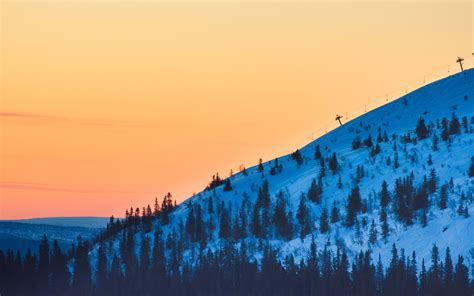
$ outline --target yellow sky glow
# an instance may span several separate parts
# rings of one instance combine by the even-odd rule
[[[336,2],[224,2],[38,1],[6,1],[1,3],[0,184],[0,219],[48,216],[123,215],[125,208],[147,204],[169,191],[180,201],[203,188],[217,170],[224,176],[241,164],[254,165],[261,156],[266,161],[295,149],[311,139],[311,133],[320,129],[338,113],[348,114],[394,90],[398,90],[436,70],[445,69],[460,55],[470,57],[473,50],[473,2]]]

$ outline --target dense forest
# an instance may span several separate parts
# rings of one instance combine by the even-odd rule
[[[231,244],[226,244],[214,251],[200,249],[196,255],[198,259],[196,265],[188,264],[179,251],[179,241],[167,241],[163,239],[160,230],[155,230],[153,246],[146,238],[142,241],[138,255],[129,235],[125,235],[125,246],[121,248],[121,260],[116,254],[110,261],[103,250],[104,246],[99,247],[96,265],[91,267],[92,260],[88,254],[89,244],[80,240],[68,255],[62,252],[55,241],[51,248],[45,236],[37,256],[30,253],[23,257],[10,251],[6,253],[0,251],[0,292],[5,295],[274,295],[472,295],[474,282],[469,280],[469,272],[460,255],[454,263],[448,248],[442,255],[437,247],[433,245],[431,262],[423,262],[419,271],[415,252],[409,255],[393,246],[391,260],[389,266],[383,266],[379,258],[373,263],[370,251],[360,252],[351,263],[345,251],[338,251],[334,254],[326,248],[319,250],[313,240],[310,253],[298,262],[291,255],[281,261],[277,259],[276,252],[267,244],[263,246],[264,252],[259,264],[255,258],[248,257],[248,245],[243,241],[238,249]],[[171,245],[171,253],[168,260],[166,245]]]

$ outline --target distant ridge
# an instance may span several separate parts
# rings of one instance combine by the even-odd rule
[[[105,228],[110,218],[107,217],[80,216],[82,217],[54,217],[32,218],[28,219],[8,220],[0,220],[0,221],[4,221],[20,223],[49,225],[58,226],[76,227],[99,228]]]

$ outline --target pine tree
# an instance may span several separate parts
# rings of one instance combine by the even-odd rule
[[[356,216],[357,214],[361,209],[362,204],[359,189],[356,185],[351,191],[351,193],[348,198],[347,210],[346,221],[346,225],[350,227],[354,225]]]
[[[371,244],[375,244],[377,241],[378,231],[377,233],[376,225],[374,220],[372,220],[372,221],[369,234],[369,243]]]
[[[292,229],[291,224],[289,221],[286,211],[286,202],[284,198],[284,195],[282,191],[278,192],[277,201],[275,208],[273,218],[274,223],[278,234],[288,240],[291,239],[292,235]]]
[[[299,167],[303,162],[303,159],[301,154],[298,148],[296,151],[291,154],[292,159],[295,160]]]
[[[48,239],[46,235],[47,234],[44,234],[40,243],[39,250],[39,262],[38,266],[39,282],[39,287],[38,285],[39,290],[43,293],[47,293],[48,289],[48,277],[50,270],[49,271],[50,259],[50,251]]]
[[[264,171],[263,162],[263,161],[260,157],[258,164],[258,172],[262,172],[261,173]]]
[[[335,174],[338,170],[339,165],[337,159],[336,154],[337,153],[333,152],[332,156],[329,161],[329,167],[333,174]]]
[[[253,208],[252,214],[252,218],[250,227],[252,234],[256,237],[262,237],[262,229],[260,217],[260,212],[259,208],[256,203]]]
[[[188,215],[186,221],[185,227],[186,233],[189,237],[192,242],[196,241],[196,234],[195,232],[196,228],[196,224],[194,211],[194,207],[191,203],[188,210]]]
[[[448,126],[443,126],[443,128],[441,134],[441,139],[444,141],[448,141],[449,139],[449,131],[447,127]]]
[[[373,143],[371,135],[369,134],[367,139],[365,140],[364,141],[364,145],[370,148],[371,147],[373,146]]]
[[[307,195],[309,200],[315,203],[319,203],[320,201],[320,199],[318,187],[314,178],[312,181]]]
[[[448,192],[447,194],[447,192],[448,186],[449,185],[445,184],[441,186],[440,190],[439,207],[441,209],[446,209],[447,205]]]
[[[122,279],[123,277],[121,269],[121,264],[119,259],[115,252],[112,261],[110,275],[109,274],[110,282],[110,292],[109,290],[110,295],[119,295],[119,294],[122,289]]]
[[[226,208],[224,207],[223,206],[220,219],[219,230],[219,237],[225,239],[229,238],[231,235],[231,223],[229,214]]]
[[[459,121],[454,112],[452,115],[452,118],[449,125],[449,134],[451,135],[456,134],[460,134],[461,130],[461,126]]]
[[[98,249],[97,258],[96,282],[96,290],[98,295],[105,295],[107,292],[108,287],[107,266],[107,257],[105,253],[104,248],[101,244]]]
[[[429,136],[429,132],[425,124],[424,118],[420,117],[417,124],[415,131],[419,140],[421,140],[425,139]]]
[[[227,178],[224,183],[225,184],[224,187],[223,191],[226,192],[231,191],[232,189],[230,178]]]
[[[320,221],[319,223],[320,227],[320,231],[321,233],[325,233],[329,230],[328,213],[326,208],[323,208],[323,210],[320,217]]]
[[[382,184],[382,188],[380,194],[380,204],[382,208],[383,208],[387,207],[390,202],[390,195],[388,189],[388,185],[386,181],[384,180]]]
[[[428,181],[425,175],[423,182],[416,192],[412,207],[415,210],[423,209],[428,207],[429,203],[428,196]]]
[[[377,143],[381,143],[383,140],[382,134],[381,132],[381,128],[379,127],[377,131]]]
[[[154,233],[151,268],[153,274],[155,278],[154,281],[154,285],[155,289],[160,288],[164,285],[166,276],[166,266],[165,247],[162,236],[162,232],[161,229],[157,228]]]
[[[361,148],[362,144],[360,139],[359,137],[355,137],[357,138],[353,139],[351,147],[352,147],[352,150],[356,150],[360,148]]]
[[[74,263],[74,270],[72,284],[72,289],[75,295],[89,295],[91,291],[91,273],[88,255],[88,245],[79,237],[77,245]]]
[[[141,239],[140,251],[140,255],[139,276],[139,285],[138,290],[143,294],[144,294],[150,284],[149,274],[150,266],[150,240],[148,236],[143,235]]]
[[[421,219],[420,224],[421,222],[422,227],[426,227],[427,225],[428,220],[427,215],[427,209],[425,208],[423,208]]]
[[[310,232],[309,211],[307,206],[306,205],[306,200],[304,194],[301,194],[299,205],[297,210],[296,217],[299,223],[300,227],[300,238],[302,239]]]
[[[158,199],[156,196],[154,206],[154,210],[153,214],[155,217],[159,215],[160,209],[158,201]]]
[[[469,281],[468,268],[464,265],[462,256],[459,256],[458,259],[455,269],[454,280],[454,284],[453,282],[454,287],[452,293],[452,295],[468,296],[472,294],[471,293],[469,287]]]
[[[428,184],[428,188],[430,193],[434,193],[436,191],[437,185],[437,177],[436,172],[434,168],[433,167],[430,171],[429,179]]]
[[[264,180],[261,187],[259,189],[258,195],[256,203],[256,206],[260,208],[261,207],[268,209],[270,205],[270,201],[269,184],[267,180]]]
[[[385,241],[389,234],[389,229],[387,213],[385,208],[382,208],[381,211],[380,215],[380,219],[379,219],[382,224],[381,227],[382,236]]]
[[[435,133],[432,138],[432,150],[434,151],[438,151],[438,145],[439,139],[437,135],[435,134],[437,133]]]
[[[469,177],[474,177],[474,156],[472,157],[471,158],[471,162],[468,172]]]
[[[200,205],[199,204],[196,208],[195,228],[195,237],[196,241],[198,241],[202,243],[204,243],[206,239],[206,233],[205,224],[202,217],[202,209]]]
[[[52,294],[56,295],[60,295],[68,293],[70,275],[67,268],[66,256],[62,252],[59,245],[58,241],[54,239],[53,245],[53,249],[50,258],[51,264],[50,262],[51,270],[50,279],[50,283]]]
[[[320,160],[320,165],[319,178],[321,178],[325,177],[326,173],[325,161],[323,157],[321,157]]]
[[[161,223],[165,225],[169,223],[169,215],[173,209],[174,207],[172,203],[172,197],[171,193],[168,192],[164,197],[162,202],[161,209]]]
[[[442,264],[440,263],[439,256],[439,251],[438,247],[434,244],[431,254],[432,264],[429,271],[428,278],[428,286],[430,290],[433,295],[436,295],[442,291]]]
[[[209,217],[210,215],[210,219],[212,219],[212,217],[214,210],[213,199],[212,195],[211,195],[208,200],[208,204],[207,209],[208,207],[208,212],[207,210]]]
[[[331,212],[331,223],[337,223],[339,220],[339,211],[336,205],[336,203],[334,200],[333,205]]]
[[[450,253],[450,250],[447,246],[446,251],[444,263],[443,282],[444,289],[446,292],[453,291],[453,282],[454,278],[453,271],[453,265]]]
[[[316,145],[315,150],[315,159],[320,159],[321,157],[320,146],[318,145]]]

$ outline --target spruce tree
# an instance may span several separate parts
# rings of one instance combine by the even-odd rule
[[[188,215],[186,221],[185,227],[186,233],[191,241],[193,242],[196,241],[196,234],[195,232],[196,228],[196,224],[194,211],[194,207],[191,203],[188,210]]]
[[[299,205],[297,210],[296,217],[299,223],[300,227],[300,238],[302,239],[308,234],[309,234],[310,230],[309,211],[307,206],[306,205],[306,199],[304,195],[305,194],[301,194]]]
[[[210,219],[212,219],[212,217],[214,210],[213,199],[212,195],[211,195],[208,200],[208,207],[207,205],[208,212],[207,210],[209,217],[210,215]]]
[[[296,161],[297,165],[299,166],[303,163],[303,159],[300,151],[299,150],[298,148],[296,151],[291,154],[291,158]]]
[[[159,288],[164,285],[166,274],[166,266],[165,247],[164,242],[162,237],[162,233],[161,229],[157,228],[154,233],[151,268],[153,274],[155,278],[155,288]]]
[[[346,221],[346,225],[350,227],[354,225],[356,216],[357,214],[361,209],[362,204],[359,189],[356,185],[351,191],[351,193],[348,197],[347,210]]]
[[[382,184],[382,186],[380,194],[380,206],[383,208],[387,207],[389,205],[390,201],[390,195],[388,189],[388,185],[386,181],[384,180]]]
[[[329,161],[329,167],[333,174],[335,174],[338,170],[339,165],[338,162],[335,151],[332,155],[332,156]]]
[[[444,263],[443,282],[444,290],[447,292],[453,291],[453,282],[454,278],[453,271],[453,264],[451,256],[449,247],[447,247],[446,250]]]
[[[419,140],[421,140],[426,139],[429,135],[429,133],[424,120],[422,117],[420,117],[417,124],[415,131]]]
[[[203,243],[205,242],[206,238],[206,231],[205,224],[202,217],[202,209],[200,205],[199,204],[196,208],[195,228],[195,239],[200,242]]]
[[[38,267],[39,283],[38,287],[41,293],[47,293],[48,289],[48,277],[50,270],[50,253],[49,242],[47,237],[45,233],[40,241],[39,252],[39,262]]]
[[[436,134],[435,132],[432,138],[432,150],[436,152],[437,150],[438,152],[438,145],[439,139],[437,135]]]
[[[460,134],[461,130],[461,126],[459,121],[454,112],[452,115],[452,118],[449,125],[449,134],[451,135],[456,134]]]
[[[232,189],[230,178],[227,178],[224,183],[224,187],[223,191],[226,192],[231,191]]]
[[[122,288],[123,275],[121,269],[121,265],[120,260],[116,254],[114,253],[112,261],[110,275],[109,274],[110,282],[110,292],[109,290],[110,295],[119,295],[123,289]]]
[[[377,241],[378,231],[377,233],[376,225],[374,220],[373,219],[370,227],[369,236],[369,243],[371,244],[375,244]]]
[[[469,287],[469,280],[468,269],[464,263],[463,257],[459,255],[458,260],[455,269],[455,270],[452,295],[458,295],[467,296],[471,295],[471,293]]]
[[[316,145],[315,150],[315,159],[320,159],[322,155],[321,156],[320,147],[319,145]]]
[[[339,220],[339,211],[336,205],[336,203],[334,200],[333,205],[331,212],[331,223],[337,223]]]
[[[254,236],[259,238],[262,237],[262,229],[260,216],[260,212],[259,208],[256,203],[253,208],[252,214],[252,218],[250,227],[251,231]]]
[[[323,208],[323,210],[321,214],[319,223],[320,227],[320,231],[321,233],[325,233],[329,230],[328,213],[326,208]]]
[[[229,214],[227,209],[225,208],[227,207],[223,207],[220,219],[219,230],[219,237],[224,239],[228,239],[231,235],[231,223]]]
[[[382,223],[381,227],[382,237],[383,237],[385,241],[389,234],[389,227],[387,213],[385,208],[383,208],[381,209],[380,218],[380,222]]]
[[[101,244],[98,249],[97,258],[96,282],[96,290],[98,295],[104,295],[107,293],[108,287],[108,278],[107,273],[108,275],[107,264],[107,257],[105,253],[104,248]]]
[[[292,235],[292,228],[286,212],[286,202],[284,198],[284,194],[281,190],[278,194],[275,208],[273,217],[273,221],[275,225],[278,234],[288,240],[291,239]]]
[[[258,164],[258,172],[261,172],[261,174],[264,170],[263,161],[260,157]]]
[[[323,157],[321,157],[320,160],[320,165],[319,178],[325,177],[326,173],[325,161]]]
[[[447,205],[448,192],[447,194],[447,192],[448,186],[449,185],[445,184],[440,187],[439,207],[441,209],[446,209]]]
[[[51,264],[50,262],[51,267],[50,282],[52,294],[57,295],[67,294],[69,289],[69,280],[70,276],[69,272],[67,268],[67,259],[65,255],[61,250],[58,241],[54,239],[52,252],[50,258]]]
[[[307,195],[309,200],[315,203],[319,203],[320,201],[320,199],[318,187],[314,178],[312,181]]]
[[[437,185],[437,177],[436,172],[434,168],[433,167],[430,171],[430,173],[428,183],[428,188],[430,193],[434,193],[436,191]]]

